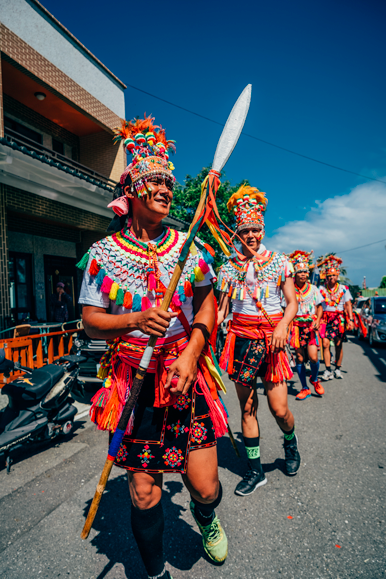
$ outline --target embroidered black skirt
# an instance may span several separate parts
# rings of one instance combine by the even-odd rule
[[[132,471],[138,471],[151,473],[174,472],[185,473],[187,468],[189,453],[194,450],[216,445],[214,430],[205,398],[197,384],[185,395],[180,395],[177,399],[175,404],[162,408],[154,408],[154,374],[147,374],[139,398],[135,413],[134,429],[131,435],[124,437],[115,461],[116,466]]]
[[[256,377],[264,377],[267,369],[267,365],[265,359],[267,352],[265,341],[264,339],[253,340],[236,336],[234,352],[233,371],[229,376],[231,380],[247,387],[252,388]]]

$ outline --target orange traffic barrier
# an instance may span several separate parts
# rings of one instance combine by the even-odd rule
[[[23,366],[33,369],[40,368],[46,364],[50,364],[61,357],[70,353],[72,347],[74,334],[80,331],[78,329],[71,330],[32,335],[31,336],[0,340],[0,349],[4,349],[6,358],[14,362],[18,362]],[[11,382],[25,373],[22,370],[12,372],[10,378],[6,378],[0,372],[0,388],[6,383]],[[45,347],[43,349],[43,342],[47,340]],[[55,341],[57,341],[57,345],[55,348]]]

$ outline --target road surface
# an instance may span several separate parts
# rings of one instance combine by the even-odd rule
[[[189,512],[189,496],[178,475],[165,476],[163,504],[166,520],[164,539],[167,565],[174,579],[193,578],[197,579],[368,578],[386,577],[384,532],[385,526],[386,448],[385,425],[386,391],[386,349],[373,349],[353,337],[345,347],[343,370],[344,380],[325,382],[326,394],[322,399],[313,397],[303,402],[294,401],[300,384],[295,376],[289,387],[290,406],[294,413],[302,461],[301,469],[295,478],[285,476],[281,434],[268,410],[265,397],[259,388],[262,463],[269,483],[247,498],[238,497],[232,493],[245,467],[245,452],[241,460],[236,457],[227,436],[218,443],[220,471],[224,492],[224,499],[217,511],[229,538],[229,557],[223,566],[214,567],[204,556],[200,537]],[[94,429],[87,417],[76,422],[76,430],[71,440],[42,448],[13,465],[10,476],[0,470],[0,577],[7,579],[63,578],[86,579],[145,579],[146,575],[130,530],[130,510],[126,478],[120,469],[114,468],[89,539],[85,542],[80,539],[84,518],[106,457],[107,435]],[[240,440],[239,409],[232,384],[227,381],[228,393],[225,399],[236,438]]]

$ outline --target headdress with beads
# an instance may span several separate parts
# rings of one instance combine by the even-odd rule
[[[321,278],[325,278],[326,276],[335,275],[339,276],[340,272],[340,267],[343,262],[342,259],[334,255],[330,255],[317,264],[320,269],[322,266],[322,273]]]
[[[313,251],[308,252],[300,250],[296,250],[289,255],[289,259],[294,267],[295,274],[306,271],[307,273],[313,266],[313,261],[312,254],[313,256]]]
[[[161,127],[153,124],[154,118],[145,116],[145,119],[137,119],[130,121],[122,120],[122,125],[114,130],[114,143],[123,142],[126,151],[132,154],[132,161],[125,170],[120,179],[120,184],[124,185],[127,175],[131,177],[132,185],[140,198],[148,192],[146,181],[148,177],[166,177],[175,182],[175,178],[172,172],[174,168],[173,164],[169,161],[169,152],[175,152],[175,142],[171,140],[166,140],[165,130]]]
[[[268,201],[264,193],[259,191],[257,188],[246,185],[242,185],[237,192],[232,195],[228,201],[227,208],[229,213],[234,212],[236,218],[237,232],[254,226],[260,229],[264,230],[264,214]]]

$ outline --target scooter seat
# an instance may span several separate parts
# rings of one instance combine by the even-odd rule
[[[62,366],[50,364],[35,370],[29,376],[29,374],[6,385],[4,393],[12,397],[21,398],[24,400],[38,400],[45,396],[49,391],[60,379],[64,375],[64,370]]]

